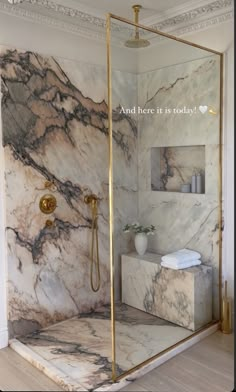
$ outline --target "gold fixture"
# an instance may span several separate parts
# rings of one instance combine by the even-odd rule
[[[51,194],[47,194],[43,196],[42,196],[39,203],[39,207],[42,213],[43,212],[45,214],[49,214],[53,213],[57,206],[56,198],[52,195]]]
[[[223,297],[222,304],[222,320],[221,329],[223,333],[228,334],[232,333],[232,302],[231,298],[227,296],[227,281],[225,281],[225,296]]]
[[[51,188],[51,187],[53,184],[53,182],[49,181],[45,181],[45,185],[44,183],[46,189],[47,188]]]
[[[135,36],[132,38],[131,38],[125,42],[125,46],[131,48],[137,48],[146,47],[150,45],[150,43],[148,40],[140,38],[138,26],[136,26],[135,27]],[[141,5],[133,5],[132,7],[134,11],[134,21],[136,25],[139,23],[139,12],[142,7]]]
[[[86,195],[84,198],[84,202],[87,204],[96,203],[98,199],[96,195],[94,194],[89,194],[91,195]]]
[[[50,220],[46,220],[45,225],[46,227],[50,228],[55,226],[54,222]]]
[[[113,124],[112,113],[112,83],[111,54],[111,16],[107,14],[107,69],[108,91],[108,117],[109,139],[109,238],[110,278],[111,316],[111,338],[112,360],[112,381],[116,382],[116,347],[115,324],[115,300],[114,277],[115,272],[114,269],[114,256],[113,258],[114,249],[113,242],[114,244],[113,207],[113,135],[112,128]]]
[[[96,195],[95,194],[91,194],[84,197],[84,202],[87,204],[91,205],[92,213],[92,232],[91,253],[91,258],[90,279],[90,284],[93,291],[96,292],[99,290],[101,281],[100,276],[100,262],[99,255],[98,234],[98,216],[97,209],[98,199]],[[94,263],[96,267],[97,283],[96,288],[94,284],[93,274]],[[96,246],[96,258],[94,261],[94,246]]]
[[[210,106],[209,107],[209,111],[208,109],[209,114],[211,114],[216,115],[217,113],[216,109],[214,107]]]
[[[49,180],[45,181],[44,185],[45,189],[50,189],[48,190],[54,191],[56,190],[56,186],[53,181],[47,181]]]
[[[178,42],[218,55],[220,58],[220,98],[219,121],[220,128],[219,139],[219,202],[219,227],[222,228],[222,169],[223,156],[222,147],[223,123],[223,70],[224,56],[221,52],[193,43],[181,38],[178,38],[173,35],[140,24],[118,16],[108,12],[107,17],[106,31],[107,29],[107,68],[108,90],[108,115],[109,137],[109,222],[110,244],[110,274],[111,310],[111,334],[112,356],[112,377],[113,383],[123,379],[137,369],[139,369],[143,366],[150,363],[154,360],[171,351],[173,348],[178,347],[185,341],[191,341],[192,338],[197,336],[202,332],[209,329],[211,326],[218,325],[221,319],[222,307],[222,287],[219,283],[219,320],[217,321],[213,321],[206,326],[195,332],[190,336],[181,340],[175,344],[125,372],[122,375],[118,376],[116,372],[116,339],[115,332],[116,328],[115,311],[115,299],[114,280],[115,276],[114,257],[114,220],[113,197],[113,151],[112,110],[112,86],[111,51],[111,20],[119,21],[172,40]],[[219,232],[219,282],[222,282],[222,230],[220,229]]]

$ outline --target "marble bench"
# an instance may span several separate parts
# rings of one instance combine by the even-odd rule
[[[208,323],[212,321],[212,267],[204,265],[197,266],[181,270],[174,270],[161,267],[161,255],[150,253],[140,256],[134,252],[129,254],[122,255],[121,259],[122,281],[122,302],[128,305],[146,312],[191,330],[195,331]]]

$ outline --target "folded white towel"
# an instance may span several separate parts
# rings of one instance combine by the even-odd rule
[[[162,260],[161,265],[163,267],[168,268],[176,270],[183,269],[199,265],[201,264],[201,260],[197,259],[199,260],[194,260],[187,262],[181,263],[177,265],[174,265],[173,263],[163,262]]]
[[[200,259],[201,257],[200,253],[187,249],[182,249],[175,252],[162,256],[161,260],[165,262],[172,263],[175,265],[179,265],[179,264],[187,261],[187,262]]]

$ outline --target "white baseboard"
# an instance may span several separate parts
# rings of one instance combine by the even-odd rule
[[[6,330],[0,330],[0,349],[2,349],[8,346],[8,329],[4,329]]]

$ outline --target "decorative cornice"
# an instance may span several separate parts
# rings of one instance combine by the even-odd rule
[[[56,28],[63,31],[68,33],[72,33],[89,39],[94,39],[99,41],[104,40],[104,33],[102,32],[100,33],[96,31],[92,31],[88,29],[75,24],[69,23],[63,22],[65,21],[60,20],[34,12],[20,8],[12,7],[9,10],[9,6],[0,2],[0,12],[2,12],[15,17],[19,17],[25,20],[31,21],[41,24],[46,25],[49,27]]]
[[[23,2],[25,0],[8,0],[9,3],[15,5],[13,4],[18,4]]]
[[[217,17],[206,20],[203,21],[198,23],[192,24],[186,27],[178,28],[180,29],[175,30],[175,35],[179,36],[191,33],[191,32],[202,31],[210,27],[211,26],[220,24],[228,21],[233,19],[233,11],[232,11],[222,15],[221,15]]]
[[[170,34],[175,36],[178,37],[199,31],[203,31],[215,25],[218,25],[233,19],[233,13],[232,11],[223,15],[196,23],[190,25],[186,27],[182,27],[169,32]],[[161,41],[165,38],[159,37],[158,41]],[[150,40],[153,38],[149,38]],[[155,40],[157,41],[156,37]]]
[[[28,3],[35,5],[40,6],[55,12],[58,16],[62,15],[72,19],[74,23],[65,22],[62,20],[41,14],[40,12],[32,11],[26,8],[20,7],[16,4],[12,4],[4,3],[0,1],[0,12],[3,12],[7,14],[26,19],[36,21],[43,24],[47,24],[51,27],[55,27],[60,28],[64,31],[73,32],[80,32],[80,28],[76,23],[81,22],[85,25],[87,29],[93,27],[93,33],[94,31],[94,27],[100,28],[102,32],[106,27],[106,20],[78,10],[60,5],[54,2],[47,0],[24,0],[23,6],[24,6]],[[111,23],[113,31],[129,31],[129,32],[133,30],[129,28],[124,26],[121,26],[115,23]]]
[[[106,20],[100,17],[75,9],[61,5],[50,0],[24,0],[22,5],[12,5],[0,0],[0,11],[7,14],[27,20],[35,22],[70,33],[76,34],[82,37],[99,41],[104,41],[106,28]],[[201,5],[185,12],[171,17],[166,17],[168,13],[165,13],[165,19],[153,24],[154,18],[152,17],[152,22],[151,27],[161,31],[170,33],[174,35],[179,36],[198,31],[203,30],[210,26],[222,23],[233,18],[233,0],[219,0],[211,2],[204,0],[200,0]],[[130,27],[122,26],[113,22],[112,25],[112,31],[116,32],[117,36],[114,43],[119,45],[119,41],[121,41],[123,36],[131,35],[132,30]],[[55,16],[44,15],[40,13],[40,9],[45,11],[45,9],[54,12]],[[146,36],[151,34],[147,31],[141,33]],[[27,4],[31,4],[31,9],[27,9]],[[32,5],[35,5],[35,11],[32,11]],[[169,14],[173,15],[174,10],[173,8]],[[196,4],[190,1],[191,5]],[[64,16],[64,20],[59,18]],[[180,7],[177,8],[179,13]]]
[[[218,0],[206,5],[195,8],[187,12],[177,15],[174,17],[166,19],[156,24],[152,24],[151,27],[159,30],[164,31],[171,28],[176,27],[181,24],[189,24],[196,21],[196,19],[213,17],[220,12],[224,12],[229,9],[233,9],[233,0]]]
[[[224,1],[214,0],[198,0],[196,3],[196,0],[188,0],[188,1],[180,5],[170,9],[162,13],[152,15],[151,17],[146,18],[141,22],[144,24],[150,26],[156,25],[161,22],[166,20],[178,18],[181,15],[185,15],[186,18],[191,14],[193,18],[197,14],[199,18],[200,18],[208,13],[214,13],[217,11],[224,11],[228,8],[233,9],[234,0],[227,1],[229,0]]]
[[[61,5],[50,0],[25,0],[25,3],[29,3],[30,4],[39,6],[52,11],[60,15],[66,16],[71,18],[78,19],[83,22],[90,24],[94,25],[92,26],[102,27],[104,28],[107,22],[103,19],[76,9]]]

